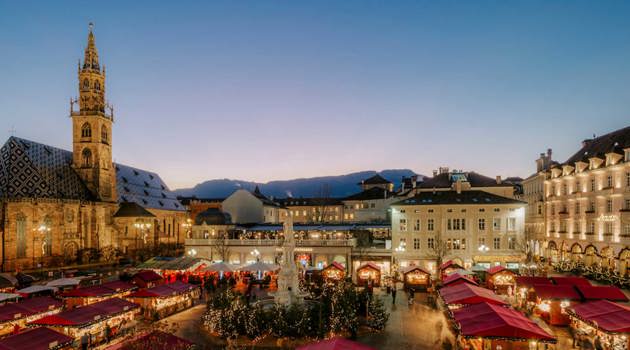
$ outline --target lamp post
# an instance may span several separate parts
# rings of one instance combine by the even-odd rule
[[[41,237],[42,241],[42,247],[41,245],[42,250],[40,266],[41,267],[43,268],[43,258],[45,254],[46,247],[45,234],[51,231],[51,229],[48,224],[45,222],[41,224],[40,224],[37,229],[33,229],[39,234],[43,236]],[[34,231],[33,236],[33,265],[35,268],[35,246],[36,234]]]
[[[399,246],[394,249],[396,253],[404,253],[406,250],[406,243],[405,241],[401,241],[399,244]],[[396,272],[398,269],[398,264],[396,260],[394,262]]]

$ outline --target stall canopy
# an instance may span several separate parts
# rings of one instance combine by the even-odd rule
[[[343,338],[331,338],[333,339],[324,340],[317,342],[309,344],[304,345],[296,348],[296,350],[377,350],[374,348],[366,345],[350,340]]]
[[[274,271],[279,269],[279,266],[271,264],[267,264],[263,262],[259,261],[256,262],[248,265],[246,265],[241,267],[237,270],[246,271]]]
[[[186,256],[185,256],[175,258],[171,257],[154,257],[144,262],[137,267],[141,269],[146,269],[166,271],[170,271],[191,272],[197,270],[198,268],[207,266],[211,264],[211,262],[205,259]]]
[[[551,278],[555,284],[560,285],[572,285],[578,286],[576,285],[587,286],[591,286],[591,284],[588,279],[584,278],[585,277],[571,276],[563,276],[561,277],[553,277]]]
[[[163,277],[155,272],[151,270],[145,270],[138,272],[132,276],[132,281],[140,287],[144,288],[151,284],[155,284],[163,281]]]
[[[220,272],[233,272],[237,270],[237,268],[236,267],[224,262],[218,262],[208,266],[203,270],[205,271]]]
[[[488,269],[487,272],[489,275],[493,275],[500,272],[507,270],[506,268],[500,265],[496,265]]]
[[[450,285],[454,285],[462,283],[467,283],[472,284],[476,286],[479,284],[472,279],[466,276],[461,275],[458,273],[454,273],[452,274],[451,274],[443,280],[443,285],[445,286]]]
[[[116,345],[107,348],[107,350],[126,350],[145,349],[149,350],[154,349],[158,346],[162,349],[170,349],[185,350],[194,348],[195,344],[187,340],[178,337],[172,334],[156,330],[155,330],[149,333],[146,333],[138,337]]]
[[[551,285],[553,284],[550,279],[546,278],[547,277],[533,276],[516,276],[515,279],[517,286],[522,287],[532,287],[535,285],[545,285],[543,284]]]
[[[543,284],[539,285],[533,285],[534,292],[538,298],[545,300],[581,300],[581,296],[577,292],[573,286],[567,285],[556,285]]]
[[[168,297],[176,295],[183,294],[197,288],[196,286],[178,281],[174,283],[162,285],[147,289],[140,290],[132,293],[127,296],[127,298],[151,298]]]
[[[82,307],[64,311],[58,314],[43,317],[30,323],[34,325],[51,326],[77,326],[82,327],[103,320],[113,317],[117,315],[139,307],[137,304],[118,298],[112,298]]]
[[[16,303],[6,304],[0,307],[0,322],[5,322],[34,315],[52,310],[57,309],[62,307],[62,302],[50,297],[36,297],[34,298],[26,299]]]
[[[56,292],[57,288],[56,287],[37,285],[32,285],[32,286],[21,289],[16,292],[22,295],[28,295],[45,291]]]
[[[21,296],[20,294],[10,293],[0,293],[0,302],[12,301],[12,300],[14,301],[20,298],[21,298]]]
[[[46,285],[50,287],[63,287],[76,286],[80,284],[81,280],[76,278],[61,278],[48,282]]]
[[[501,306],[485,303],[481,303],[456,310],[452,313],[454,320],[458,323],[461,334],[466,337],[499,338],[506,338],[516,340],[533,340],[551,342],[555,342],[555,338],[544,330],[534,322],[515,310]]]
[[[590,286],[576,285],[575,287],[582,297],[586,300],[606,300],[624,302],[628,301],[627,297],[622,290],[614,286]]]
[[[569,313],[587,323],[607,332],[614,333],[626,333],[630,332],[630,307],[614,303],[607,300],[600,300],[574,305],[569,308]]]
[[[74,289],[63,293],[62,296],[67,298],[76,297],[104,297],[131,290],[137,288],[132,284],[127,282],[119,281],[113,281],[99,285],[81,288]]]
[[[507,305],[507,303],[490,290],[469,284],[465,283],[443,288],[439,292],[446,305],[464,305],[484,303],[503,305]]]
[[[35,350],[53,350],[71,346],[74,339],[63,334],[44,327],[37,327],[39,328],[28,329],[18,334],[12,335],[0,340],[0,350],[20,350],[24,349]]]
[[[463,267],[451,260],[448,260],[440,265],[439,268],[440,271],[444,270],[448,268],[457,269],[463,269]]]

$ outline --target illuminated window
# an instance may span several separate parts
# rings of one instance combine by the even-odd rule
[[[516,230],[516,218],[510,217],[507,222],[508,224],[508,231],[512,231]]]
[[[496,251],[497,250],[501,249],[501,238],[499,237],[495,237],[493,240],[493,247]]]
[[[610,199],[608,199],[606,203],[607,212],[610,213],[613,211],[613,201]]]
[[[82,165],[87,168],[92,166],[92,154],[90,150],[91,149],[85,148],[82,153]]]
[[[501,218],[493,218],[493,230],[495,231],[499,231],[501,228]]]
[[[508,249],[512,250],[516,249],[516,241],[514,237],[509,237],[508,240]]]

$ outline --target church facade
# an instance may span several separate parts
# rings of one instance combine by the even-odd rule
[[[2,271],[66,265],[97,260],[110,260],[118,254],[123,256],[149,250],[154,252],[160,247],[176,247],[182,244],[188,233],[183,225],[187,218],[186,210],[156,173],[112,162],[112,128],[114,121],[113,109],[105,101],[105,68],[100,65],[93,32],[91,27],[83,61],[78,64],[79,98],[71,101],[70,114],[72,125],[73,146],[71,151],[61,149],[16,137],[10,137],[0,149],[0,230],[2,241],[0,255]]]

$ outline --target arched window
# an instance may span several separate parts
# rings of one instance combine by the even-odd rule
[[[25,258],[27,249],[26,244],[26,217],[22,213],[18,213],[16,221],[16,238],[17,258]]]
[[[81,137],[83,138],[87,138],[91,137],[92,133],[91,132],[91,128],[90,124],[86,122],[86,123],[83,124],[81,130]]]
[[[108,143],[108,130],[106,126],[102,126],[101,129],[101,142],[104,143]]]
[[[96,90],[100,90],[100,83],[97,81],[94,82],[94,87]]]
[[[83,150],[82,155],[82,166],[88,168],[92,166],[92,152],[90,151],[91,150],[87,148]]]
[[[52,224],[53,226],[52,219],[48,216],[46,216],[43,221],[44,227],[46,228],[44,232],[43,231],[44,237],[40,237],[42,238],[42,256],[51,256],[52,254]]]
[[[90,86],[89,81],[88,79],[84,79],[83,82],[83,88],[84,90],[89,89]]]

